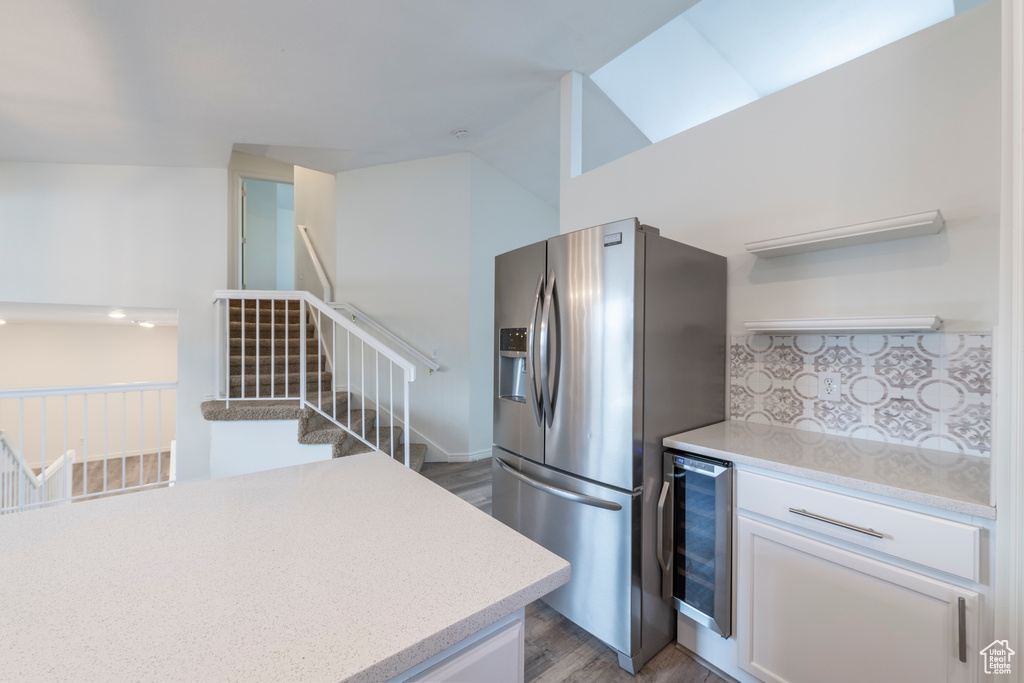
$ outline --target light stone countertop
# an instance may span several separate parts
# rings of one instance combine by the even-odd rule
[[[8,515],[0,519],[0,675],[4,681],[374,681],[386,681],[564,584],[571,576],[568,563],[383,454],[369,453],[304,465]]]
[[[988,458],[838,436],[735,420],[720,423],[664,438],[663,445],[748,466],[766,469],[915,503],[994,520],[997,511],[990,504],[990,462]]]

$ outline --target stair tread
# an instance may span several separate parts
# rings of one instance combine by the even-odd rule
[[[210,421],[273,420],[298,420],[303,412],[297,397],[276,399],[256,400],[241,398],[234,398],[227,402],[220,400],[205,401],[200,405],[204,418]],[[339,407],[347,405],[348,392],[337,392],[337,403]],[[325,392],[322,397],[325,404],[331,400],[331,393]],[[311,400],[315,398],[314,394],[306,397]]]
[[[299,438],[300,443],[335,444],[340,444],[352,438],[349,433],[326,418],[314,412],[303,425],[300,421]],[[351,421],[348,420],[348,414],[340,415],[342,423],[352,426],[359,433],[360,426],[364,421],[369,422],[375,418],[375,411],[366,411],[354,409],[351,414]],[[366,432],[370,432],[371,428],[367,427]]]

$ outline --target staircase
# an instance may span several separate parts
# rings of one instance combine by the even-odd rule
[[[404,463],[403,428],[383,415],[379,426],[377,410],[362,407],[363,397],[339,388],[345,385],[342,377],[337,378],[338,390],[332,391],[336,377],[330,368],[329,353],[325,346],[333,343],[333,332],[323,335],[327,344],[321,344],[312,310],[302,321],[300,301],[229,299],[227,303],[227,380],[220,393],[229,399],[208,401],[202,403],[202,414],[206,420],[298,420],[298,442],[304,444],[330,444],[334,458],[371,451],[376,448]],[[409,444],[410,466],[418,472],[422,467],[427,450],[424,444]],[[304,376],[306,400],[318,409],[300,404]],[[301,367],[303,331],[305,335],[305,373]],[[346,431],[316,409],[332,417],[351,431]],[[367,405],[375,405],[368,398]]]

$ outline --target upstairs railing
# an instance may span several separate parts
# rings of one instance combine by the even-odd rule
[[[73,469],[75,458],[75,450],[69,450],[52,463],[39,476],[28,466],[6,432],[0,431],[0,515],[49,503],[68,501],[71,497]]]
[[[218,322],[216,381],[218,401],[268,401],[297,400],[302,407],[311,409],[367,446],[396,455],[397,426],[405,433],[403,458],[406,466],[410,465],[409,433],[409,384],[416,378],[416,365],[308,291],[222,290],[214,293]],[[313,324],[316,338],[308,338],[307,324]],[[367,427],[371,410],[376,427]],[[291,350],[298,334],[298,354]],[[279,325],[284,332],[284,340],[278,336]],[[331,369],[325,381],[325,368]]]
[[[159,382],[4,390],[0,391],[0,511],[6,512],[60,502],[172,484],[177,470],[174,435],[176,382]]]

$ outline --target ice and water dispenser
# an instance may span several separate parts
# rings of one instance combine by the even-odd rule
[[[499,336],[499,345],[498,394],[499,398],[511,400],[520,403],[525,403],[528,386],[526,362],[527,352],[527,328],[501,328]]]

